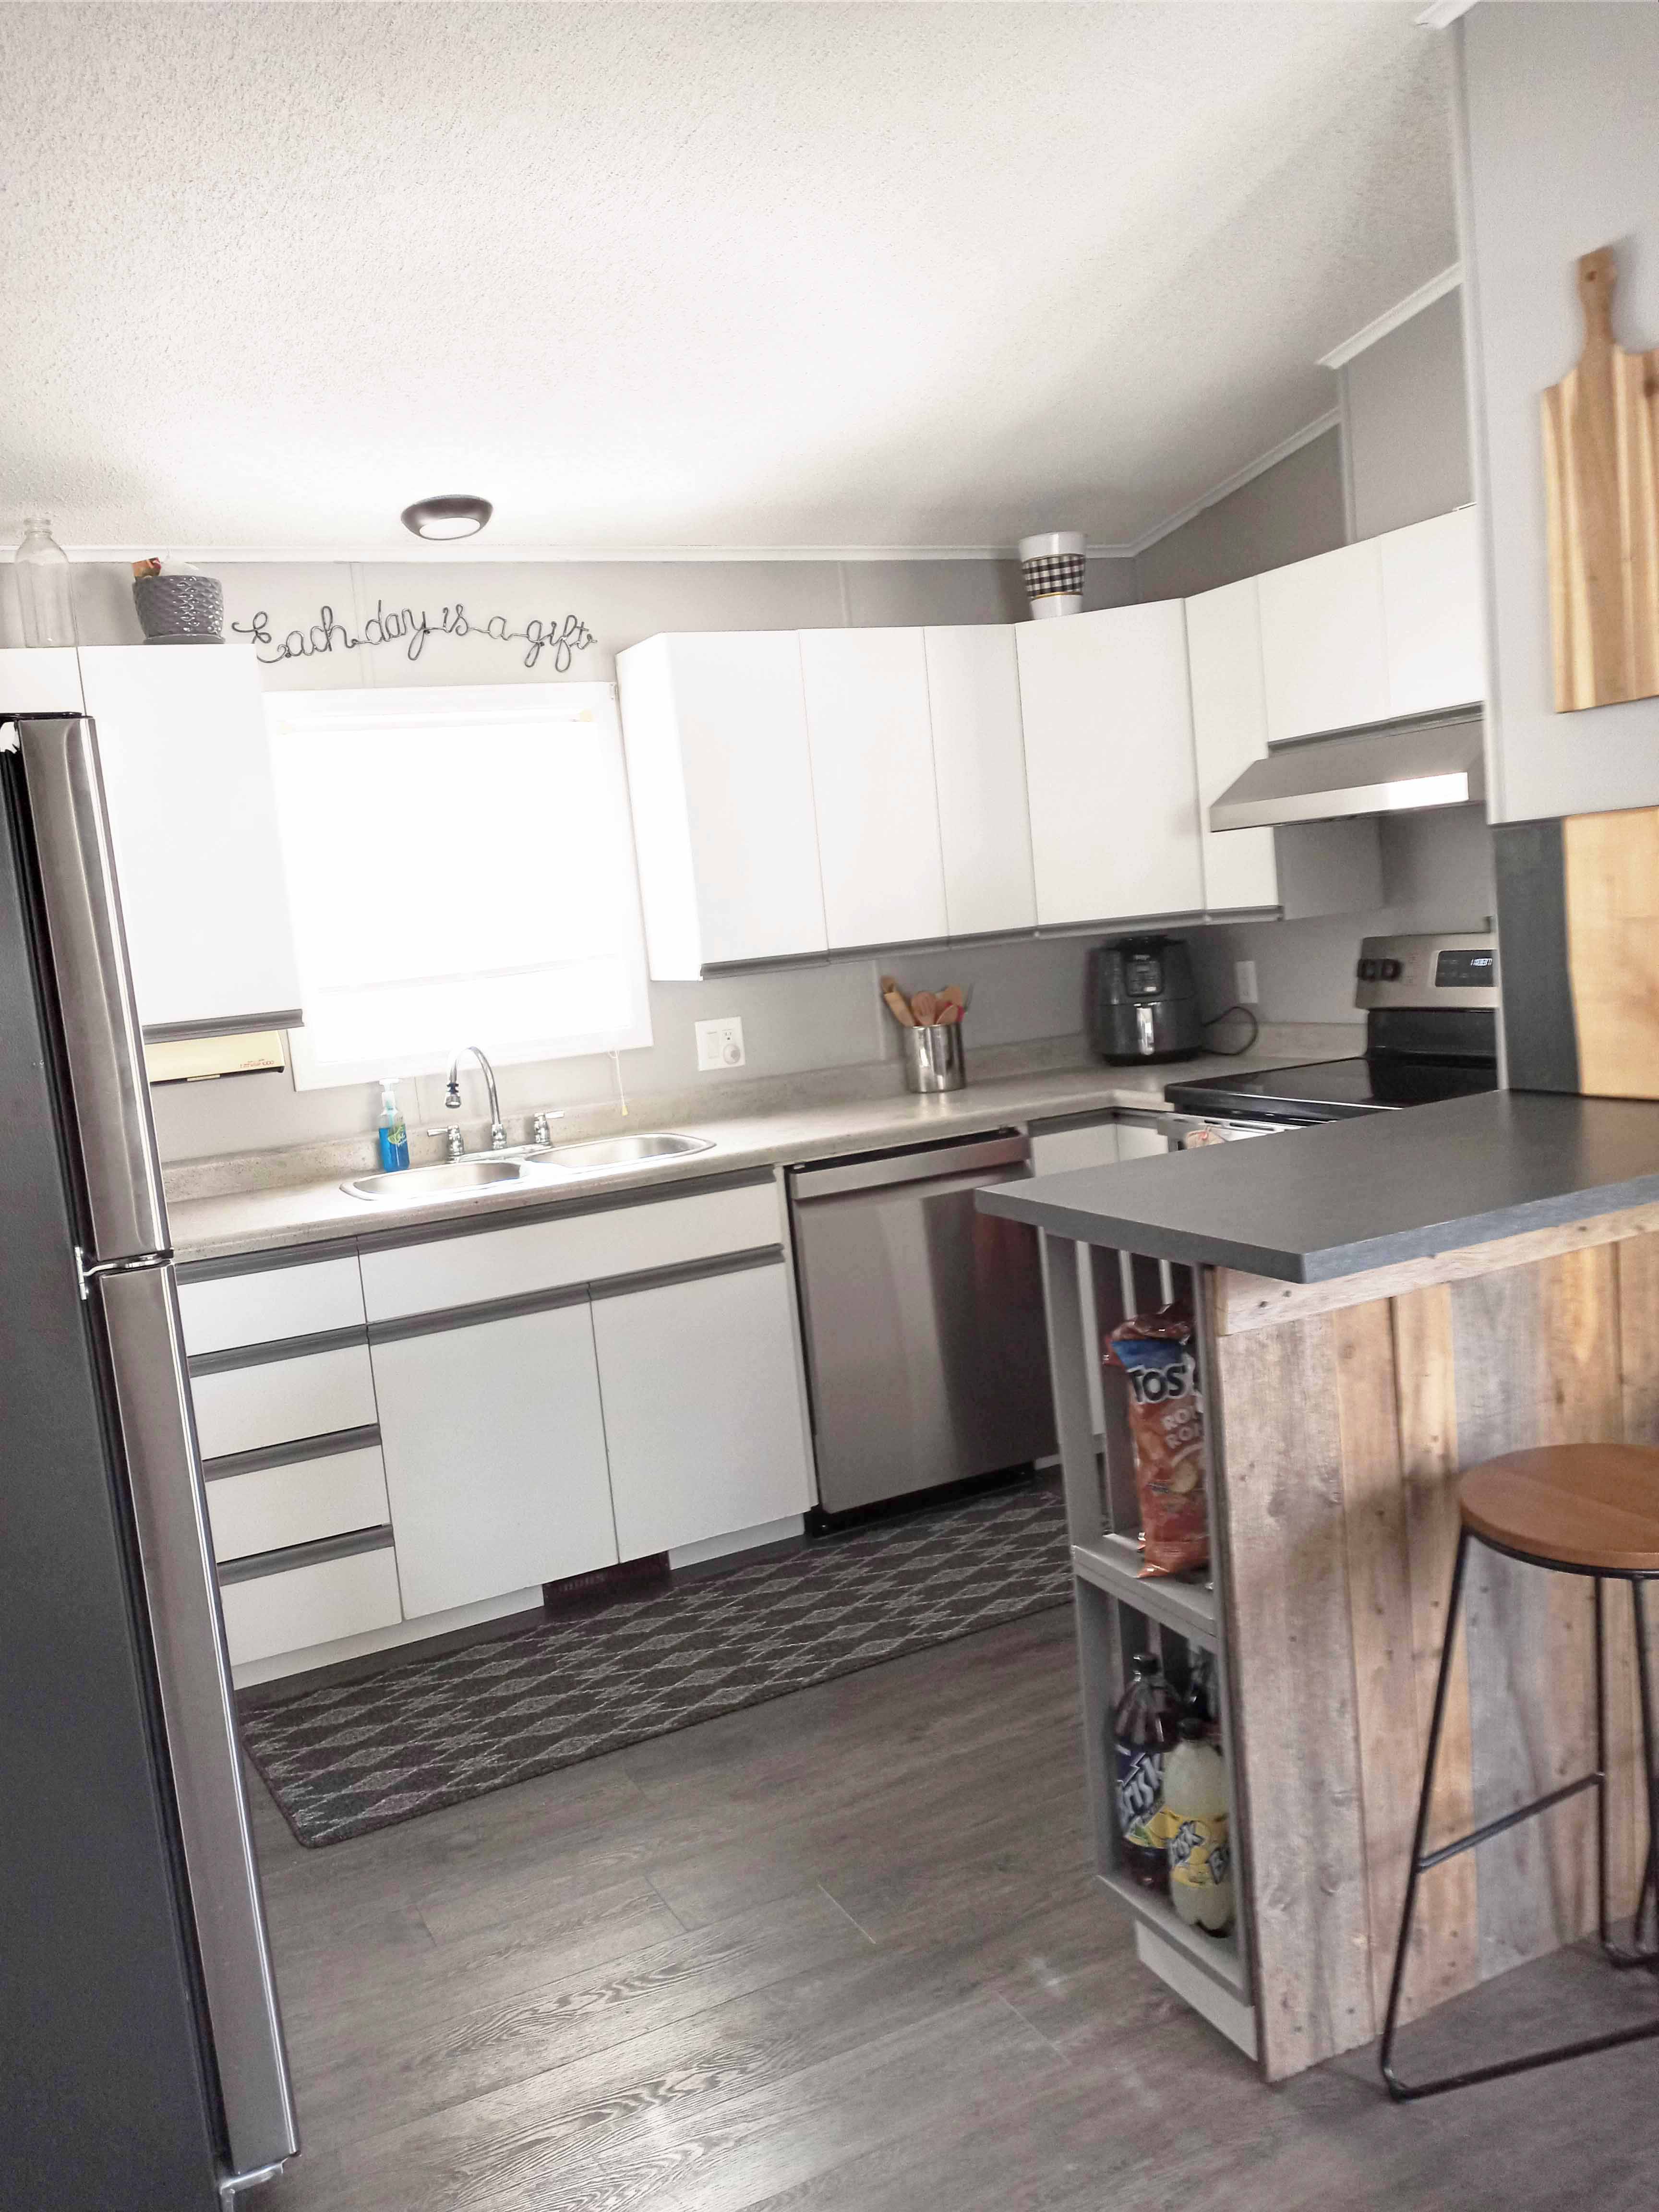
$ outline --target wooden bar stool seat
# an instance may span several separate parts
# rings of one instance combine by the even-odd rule
[[[1596,1794],[1599,1934],[1604,1954],[1614,1967],[1659,1968],[1659,1938],[1644,1948],[1642,1933],[1650,1899],[1659,1920],[1655,1838],[1659,1836],[1659,1766],[1644,1583],[1659,1577],[1659,1449],[1598,1443],[1529,1449],[1497,1457],[1465,1472],[1459,1486],[1460,1531],[1423,1779],[1381,2049],[1381,2070],[1390,2095],[1402,2101],[1468,2086],[1659,2035],[1659,2020],[1415,2083],[1402,2081],[1392,2063],[1400,2002],[1420,1876],[1431,1869],[1589,1790]],[[1430,1851],[1425,1843],[1469,1546],[1475,1542],[1547,1571],[1590,1576],[1594,1581],[1595,1766],[1592,1771]],[[1649,1839],[1632,1947],[1614,1944],[1608,1921],[1607,1741],[1605,1671],[1604,1583],[1627,1582],[1633,1606]]]
[[[1617,1576],[1659,1576],[1659,1449],[1612,1443],[1522,1449],[1482,1463],[1463,1476],[1458,1494],[1462,1525],[1486,1543],[1548,1567]]]

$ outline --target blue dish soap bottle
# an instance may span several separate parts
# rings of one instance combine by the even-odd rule
[[[410,1164],[405,1118],[396,1103],[394,1085],[387,1080],[382,1084],[382,1109],[377,1126],[379,1153],[382,1170],[388,1172],[408,1169]]]

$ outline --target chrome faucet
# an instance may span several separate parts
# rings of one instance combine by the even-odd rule
[[[459,1112],[462,1103],[459,1082],[459,1069],[462,1055],[470,1051],[477,1060],[486,1083],[491,1120],[491,1147],[497,1151],[507,1146],[507,1136],[501,1115],[495,1078],[490,1063],[481,1048],[470,1044],[459,1049],[450,1066],[445,1103],[447,1109]]]

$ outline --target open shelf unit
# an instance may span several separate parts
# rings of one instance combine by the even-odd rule
[[[1127,1377],[1097,1367],[1102,1337],[1127,1315],[1155,1310],[1181,1292],[1191,1298],[1197,1319],[1200,1389],[1206,1387],[1200,1283],[1182,1268],[1043,1233],[1051,1368],[1073,1567],[1087,1778],[1098,1878],[1106,1893],[1136,1920],[1138,1957],[1247,2055],[1256,2057],[1257,2038],[1251,1990],[1247,1869],[1235,1858],[1236,1920],[1224,1939],[1186,1925],[1166,1897],[1139,1887],[1121,1869],[1116,1809],[1111,1720],[1136,1653],[1153,1650],[1178,1691],[1196,1654],[1207,1654],[1213,1663],[1221,1741],[1231,1787],[1233,1726],[1225,1622],[1224,1548],[1218,1540],[1214,1459],[1206,1452],[1213,1558],[1208,1575],[1143,1577]],[[1235,1805],[1229,1820],[1237,1853],[1240,1828]]]
[[[1123,1535],[1104,1531],[1095,1543],[1074,1542],[1072,1547],[1075,1573],[1106,1593],[1213,1654],[1218,1648],[1218,1627],[1214,1591],[1212,1584],[1176,1577],[1142,1577],[1139,1571],[1141,1555],[1138,1543]]]
[[[1103,1887],[1127,1907],[1134,1917],[1194,1961],[1198,1967],[1237,1998],[1248,1997],[1249,1977],[1237,1942],[1237,1927],[1227,1937],[1217,1938],[1187,1926],[1165,1897],[1143,1888],[1114,1869],[1099,1875]]]

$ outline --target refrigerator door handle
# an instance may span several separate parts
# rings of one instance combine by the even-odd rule
[[[246,1796],[210,1533],[194,1428],[173,1268],[163,1262],[96,1278],[129,1474],[165,1727],[233,2170],[243,2177],[277,2166],[299,2148]]]
[[[120,910],[110,830],[94,725],[87,716],[17,717],[16,730],[35,837],[51,955],[90,1210],[94,1261],[166,1251],[169,1243],[162,1188],[149,1109],[147,1072]]]

